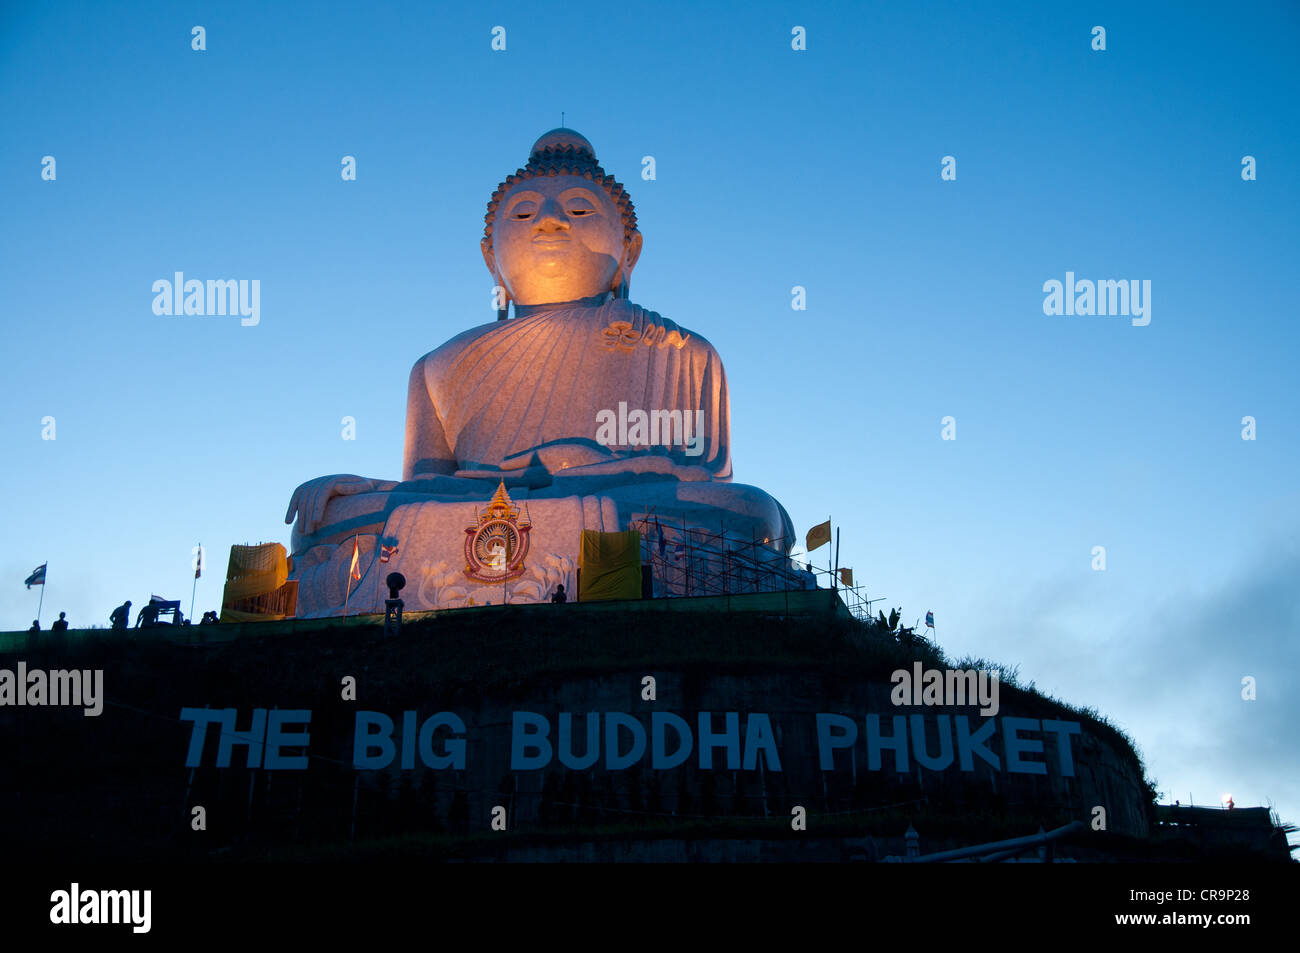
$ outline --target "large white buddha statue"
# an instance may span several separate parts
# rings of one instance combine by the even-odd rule
[[[582,530],[651,529],[660,553],[693,531],[719,545],[760,547],[779,564],[795,540],[788,515],[778,502],[758,488],[731,482],[729,391],[720,356],[706,338],[628,300],[629,282],[643,245],[628,192],[598,165],[590,142],[570,129],[555,129],[535,142],[527,165],[501,183],[488,204],[481,249],[499,296],[498,320],[464,331],[417,361],[410,375],[402,482],[333,474],[299,485],[288,506],[300,616],[334,615],[343,609],[355,536],[365,573],[348,598],[349,611],[377,611],[385,595],[381,577],[399,568],[413,584],[402,594],[409,610],[499,601],[505,587],[511,601],[545,600],[558,582],[572,592]],[[670,593],[674,585],[668,577],[655,579],[656,592]],[[495,530],[475,533],[496,515]]]

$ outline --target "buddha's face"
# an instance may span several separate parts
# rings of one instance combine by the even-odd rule
[[[640,249],[640,233],[633,232],[634,240],[625,245],[622,214],[603,188],[580,176],[563,175],[534,178],[519,183],[502,198],[493,224],[491,245],[484,244],[483,251],[489,270],[498,275],[514,302],[526,305],[571,301],[604,293],[630,273]]]

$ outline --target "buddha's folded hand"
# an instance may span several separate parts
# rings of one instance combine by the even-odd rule
[[[383,481],[350,474],[336,474],[313,479],[303,483],[293,493],[285,517],[285,523],[292,523],[296,515],[298,521],[297,532],[301,535],[309,535],[319,528],[324,520],[326,506],[333,497],[394,489],[396,481]]]
[[[506,457],[501,466],[502,470],[516,470],[538,465],[544,466],[549,472],[554,473],[567,469],[611,460],[614,455],[608,450],[590,440],[582,439],[569,441],[559,441]]]

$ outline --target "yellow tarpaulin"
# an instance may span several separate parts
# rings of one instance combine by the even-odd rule
[[[289,570],[286,550],[282,544],[273,543],[254,546],[232,545],[223,599],[222,621],[250,621],[285,618],[293,615],[296,610],[296,584],[286,585]]]
[[[579,602],[637,599],[641,598],[641,534],[637,531],[606,533],[584,530],[582,534],[580,561],[580,575]]]
[[[296,611],[296,603],[298,582],[294,580],[286,583],[271,593],[241,601],[235,604],[241,606],[254,606],[258,611],[249,611],[224,604],[220,616],[221,622],[251,622],[274,621],[293,617]]]

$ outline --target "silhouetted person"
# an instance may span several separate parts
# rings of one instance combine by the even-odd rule
[[[158,617],[158,608],[156,602],[151,601],[142,608],[137,616],[136,627],[150,627],[156,625]]]
[[[110,616],[111,628],[114,630],[127,630],[129,621],[129,611],[132,604],[129,599],[113,611]]]
[[[38,620],[34,620],[32,625],[28,632],[30,634],[35,634],[41,631]]]
[[[219,621],[217,611],[208,611],[203,614],[200,625],[215,624]]]
[[[51,631],[54,632],[66,632],[69,627],[66,618],[66,613],[61,611],[59,614],[59,618],[52,624]]]
[[[552,604],[562,604],[567,602],[567,597],[564,586],[561,584],[557,584],[556,588],[551,600]]]

